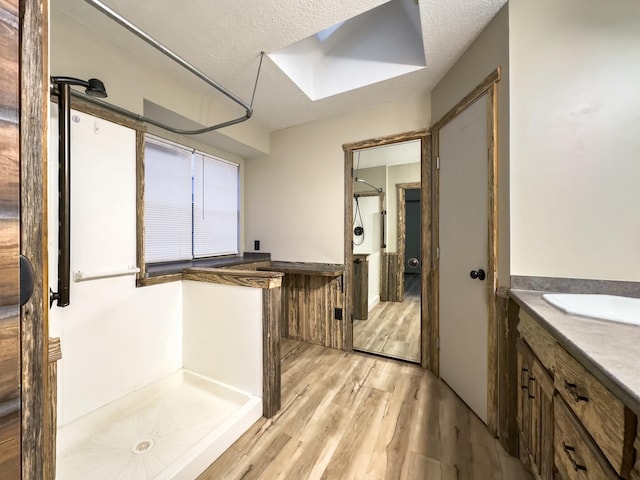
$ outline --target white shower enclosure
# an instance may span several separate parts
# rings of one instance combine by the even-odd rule
[[[58,364],[58,413],[57,478],[62,480],[127,478],[138,479],[194,479],[262,415],[262,300],[260,289],[181,281],[136,288],[134,274],[70,282],[70,306],[50,310],[50,337],[61,337],[62,358]],[[136,137],[134,130],[73,110],[71,128],[71,270],[94,274],[128,270],[136,266]],[[49,153],[49,283],[55,291],[57,274],[57,156],[56,105],[51,106]]]

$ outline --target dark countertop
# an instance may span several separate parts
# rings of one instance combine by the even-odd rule
[[[508,294],[515,301],[546,330],[593,375],[636,414],[640,417],[640,326],[595,319],[566,314],[545,302],[542,298],[543,291],[523,290],[512,289]]]
[[[152,277],[177,273],[181,272],[185,269],[202,267],[219,268],[265,261],[270,261],[271,257],[269,253],[244,253],[243,255],[239,255],[182,261],[153,264],[147,264],[146,269],[148,277]]]
[[[344,273],[344,269],[343,265],[339,264],[314,263],[308,262],[294,262],[272,261],[270,267],[259,267],[258,270],[265,271],[274,271],[292,274],[305,275],[310,275],[334,277],[340,276]]]

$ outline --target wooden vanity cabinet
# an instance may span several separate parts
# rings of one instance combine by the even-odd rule
[[[636,416],[580,363],[560,345],[556,345],[556,359],[555,386],[564,402],[592,438],[610,464],[622,478],[628,479],[633,465],[635,452],[633,444],[636,434]]]
[[[631,480],[640,480],[640,454],[637,452],[640,452],[640,429],[637,429],[637,435],[634,446],[635,446],[636,456],[635,465],[632,471],[630,476]]]
[[[597,447],[572,413],[567,405],[559,395],[554,398],[555,424],[555,430],[554,434],[555,444],[555,461],[560,477],[567,480],[618,480],[619,478],[610,466]]]
[[[553,400],[554,386],[552,378],[543,365],[521,337],[517,342],[518,384],[518,421],[520,442],[519,447],[519,455],[522,462],[529,466],[537,479],[552,480],[554,472],[553,437],[554,432],[553,413]]]
[[[517,420],[519,435],[519,457],[530,468],[536,479],[596,480],[623,479],[640,480],[640,458],[636,458],[640,444],[636,415],[568,352],[536,321],[525,312],[520,311],[518,327],[519,337],[517,341]]]

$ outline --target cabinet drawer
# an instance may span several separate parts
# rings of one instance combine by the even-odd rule
[[[567,480],[619,480],[617,476],[582,427],[569,410],[564,401],[558,396],[554,396],[555,427],[554,432],[554,454],[556,466],[562,477]]]
[[[556,388],[564,399],[568,407],[572,410],[617,472],[625,478],[629,478],[630,471],[633,466],[634,456],[634,449],[633,444],[636,432],[636,419],[633,413],[565,350],[560,346],[556,344],[555,378],[554,382]]]
[[[524,311],[520,310],[519,317],[518,330],[521,336],[531,348],[546,369],[553,372],[555,369],[555,354],[554,349],[556,341],[540,324]]]

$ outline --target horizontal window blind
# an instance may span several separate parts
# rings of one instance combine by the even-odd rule
[[[235,164],[150,135],[145,135],[145,191],[144,195],[145,261],[149,263],[180,260],[238,253],[239,223],[239,166]]]
[[[191,259],[192,253],[192,151],[180,146],[146,135],[145,140],[145,185],[144,192],[145,260],[147,263]]]
[[[194,210],[193,226],[194,258],[217,255],[234,254],[238,253],[238,166],[228,162],[199,153],[195,153],[194,158],[193,176],[194,180]]]

